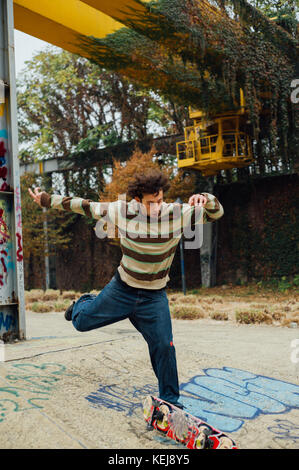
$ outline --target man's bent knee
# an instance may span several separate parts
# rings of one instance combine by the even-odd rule
[[[79,313],[78,313],[72,321],[73,325],[77,331],[84,332],[84,331],[88,331],[90,330],[89,325],[83,322],[82,319],[82,315]]]
[[[170,354],[175,351],[174,345],[172,340],[170,341],[161,340],[159,341],[158,339],[156,347],[160,354],[164,355],[166,354]]]

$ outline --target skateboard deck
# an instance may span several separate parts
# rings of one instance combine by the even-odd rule
[[[154,429],[163,434],[169,438],[181,443],[190,449],[237,449],[236,443],[224,433],[208,424],[200,419],[173,405],[155,396],[147,395],[143,402],[143,410],[144,418],[147,423],[149,429]]]

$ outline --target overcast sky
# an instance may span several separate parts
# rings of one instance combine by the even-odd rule
[[[43,41],[31,36],[17,30],[14,30],[15,48],[15,53],[16,75],[18,75],[25,66],[25,61],[31,59],[35,53],[45,49],[49,44],[49,43]]]

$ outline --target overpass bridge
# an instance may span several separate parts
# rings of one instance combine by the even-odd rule
[[[0,187],[0,340],[9,341],[15,338],[22,339],[26,338],[25,315],[23,257],[22,222],[20,180],[20,167],[18,157],[18,142],[17,119],[15,64],[14,51],[14,29],[18,30],[74,53],[84,56],[84,52],[79,47],[78,35],[102,37],[114,32],[124,25],[114,17],[124,20],[133,14],[131,8],[136,6],[133,0],[0,0],[0,13],[1,17],[0,30]],[[137,9],[142,9],[141,4]]]
[[[0,340],[8,341],[15,338],[26,339],[23,260],[22,221],[20,179],[20,163],[18,157],[18,142],[17,119],[15,64],[14,51],[14,29],[16,29],[73,53],[89,58],[88,53],[81,48],[80,36],[91,36],[102,38],[122,28],[128,19],[133,19],[135,14],[143,11],[146,7],[131,0],[0,0],[0,13],[1,17],[0,30],[0,188]],[[207,244],[202,250],[209,260],[215,244],[210,227],[205,227]],[[33,171],[50,172],[60,170],[60,162],[55,160],[37,168],[33,165]],[[210,261],[202,270],[204,283],[208,286],[213,275]],[[202,0],[209,8],[213,8],[206,0]],[[212,13],[216,15],[218,10],[214,9]]]
[[[112,33],[123,27],[122,23],[114,19],[115,17],[125,20],[132,16],[132,7],[137,11],[143,9],[142,5],[138,6],[133,0],[35,0],[14,0],[13,4],[14,26],[16,29],[50,43],[71,52],[84,56],[86,52],[82,51],[78,43],[78,34],[89,36],[94,36],[100,38]]]

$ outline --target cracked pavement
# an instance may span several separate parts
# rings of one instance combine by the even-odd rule
[[[183,446],[146,429],[141,406],[142,399],[147,393],[157,394],[157,382],[151,367],[147,345],[142,337],[127,320],[100,329],[82,333],[75,330],[71,323],[65,321],[62,313],[38,313],[27,312],[27,340],[4,345],[5,361],[0,363],[0,416],[1,448],[53,448],[142,449],[182,449]],[[294,348],[299,337],[299,329],[264,325],[237,325],[230,322],[202,319],[198,320],[173,320],[173,330],[183,402],[189,410],[226,432],[235,440],[240,448],[299,448],[299,361]]]

